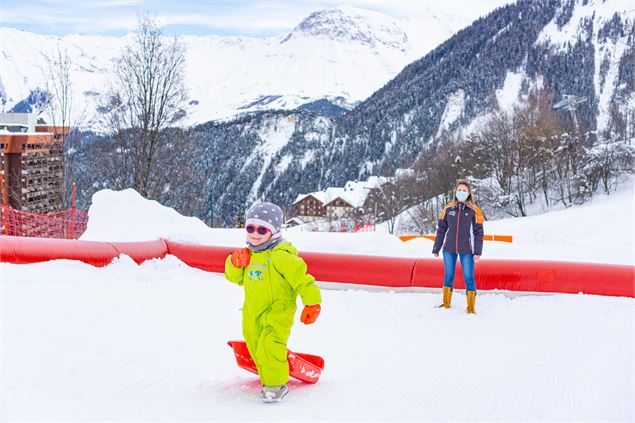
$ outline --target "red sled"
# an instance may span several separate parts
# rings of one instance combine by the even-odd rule
[[[304,382],[313,384],[318,382],[324,367],[324,359],[318,356],[301,353],[297,353],[287,350],[287,357],[289,364],[290,376]],[[257,368],[249,352],[245,341],[229,341],[228,344],[233,350],[238,366],[253,373],[258,374]]]

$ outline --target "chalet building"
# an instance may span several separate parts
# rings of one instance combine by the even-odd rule
[[[3,172],[4,185],[6,196],[6,203],[14,209],[36,213],[58,212],[64,209],[62,192],[64,173],[63,169],[64,137],[68,132],[68,127],[38,125],[36,115],[28,113],[0,113],[0,168]]]
[[[353,200],[342,194],[340,194],[325,204],[327,220],[339,220],[345,218],[353,218],[359,213],[358,209],[364,205]]]
[[[348,181],[343,188],[339,187],[331,187],[325,190],[308,194],[302,194],[297,197],[294,203],[294,212],[296,217],[300,218],[303,222],[328,221],[339,220],[345,218],[350,218],[354,219],[360,216],[367,205],[369,194],[377,183],[377,178],[373,177],[366,181],[362,182],[354,181]]]
[[[296,199],[293,205],[294,211],[294,215],[301,218],[302,221],[306,222],[310,222],[324,219],[326,213],[325,202],[326,198],[323,192],[315,192],[315,193],[299,195]]]

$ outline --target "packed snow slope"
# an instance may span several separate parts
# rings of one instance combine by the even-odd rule
[[[138,266],[125,257],[103,269],[76,262],[62,261],[28,265],[2,265],[2,363],[0,419],[5,422],[30,421],[135,421],[246,420],[287,421],[356,420],[362,421],[417,420],[560,420],[633,421],[634,329],[635,302],[631,299],[576,295],[527,296],[511,298],[494,294],[478,295],[476,316],[464,313],[465,296],[457,292],[452,310],[437,309],[440,294],[323,290],[323,312],[315,325],[305,326],[296,321],[289,344],[290,349],[321,355],[326,359],[325,371],[316,386],[292,382],[285,403],[268,406],[259,403],[259,378],[237,367],[226,340],[241,339],[242,288],[225,281],[222,276],[188,268],[172,257]]]
[[[635,419],[633,398],[635,394],[635,299],[563,294],[510,297],[482,291],[477,298],[477,315],[466,315],[464,293],[455,292],[452,310],[438,309],[439,293],[323,289],[323,312],[315,324],[307,327],[296,320],[289,343],[289,349],[323,356],[327,362],[320,382],[313,386],[291,381],[289,395],[282,404],[264,405],[259,402],[259,378],[237,367],[226,341],[241,338],[242,289],[224,280],[223,276],[190,268],[172,256],[138,265],[124,255],[104,269],[66,260],[27,265],[0,264],[0,421],[190,421],[194,420],[329,421],[521,420],[628,421]],[[197,219],[186,218],[131,191],[102,191],[95,196],[86,239],[143,240],[162,237],[192,242],[240,246],[244,232],[235,230],[209,230]],[[629,223],[630,188],[584,206],[533,217],[517,224],[497,222],[520,240],[496,253],[509,256],[526,249],[525,258],[545,258],[545,241],[572,246],[560,258],[594,257],[597,261],[626,260],[627,256],[616,255],[618,248],[599,242],[584,246],[591,219],[619,209]],[[429,254],[430,244],[405,244],[386,234],[318,234],[288,231],[286,236],[303,249],[325,250],[394,255]],[[609,234],[632,238],[623,223]]]

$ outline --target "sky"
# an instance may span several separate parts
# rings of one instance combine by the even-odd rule
[[[497,7],[514,1],[510,0],[347,0],[298,0],[294,1],[268,0],[261,1],[251,0],[222,1],[218,0],[96,0],[92,1],[78,0],[0,0],[0,25],[42,34],[61,36],[71,34],[105,35],[120,36],[133,30],[136,26],[138,16],[146,15],[157,18],[165,33],[169,35],[245,35],[259,37],[267,37],[283,34],[291,30],[312,12],[344,4],[380,12],[397,19],[406,19],[428,13],[442,13],[450,8],[453,14],[465,12],[467,16],[486,14]]]

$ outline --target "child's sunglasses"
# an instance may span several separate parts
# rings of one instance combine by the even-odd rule
[[[247,225],[245,230],[249,233],[251,233],[256,232],[261,235],[265,235],[270,229],[264,226]]]

